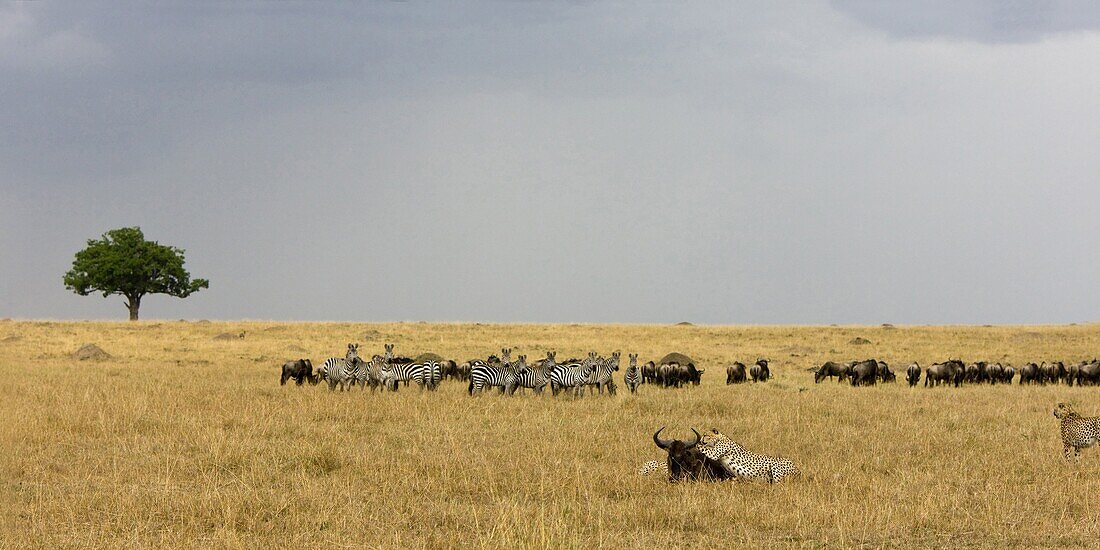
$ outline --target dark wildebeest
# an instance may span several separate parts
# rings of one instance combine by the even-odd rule
[[[869,385],[873,385],[877,382],[878,362],[872,358],[867,360],[861,361],[854,364],[851,369],[851,386]]]
[[[889,365],[883,361],[877,361],[877,370],[876,374],[879,380],[880,381],[885,383],[890,382],[896,382],[896,375],[889,369]]]
[[[1003,366],[999,363],[993,363],[986,366],[987,380],[992,386],[1003,381]]]
[[[976,362],[966,366],[965,371],[965,381],[969,383],[981,382],[981,372],[983,369],[984,364],[980,362]]]
[[[727,376],[726,383],[727,385],[732,384],[744,383],[747,379],[745,364],[739,362],[735,362],[727,368]]]
[[[921,373],[921,369],[918,363],[913,363],[907,368],[906,375],[906,379],[910,387],[916,386],[919,382]]]
[[[956,387],[960,386],[964,378],[966,369],[962,361],[956,359],[952,359],[942,363],[936,363],[925,369],[925,387],[935,386],[941,383],[952,384]]]
[[[1020,376],[1019,385],[1035,383],[1042,383],[1040,369],[1035,363],[1026,363],[1019,371]]]
[[[1100,385],[1100,363],[1094,359],[1093,361],[1079,366],[1077,371],[1076,380],[1078,386],[1085,385]]]
[[[689,443],[678,440],[663,440],[659,436],[664,426],[654,434],[653,439],[656,445],[668,453],[667,462],[670,483],[682,480],[694,481],[701,480],[706,481],[727,479],[733,477],[720,462],[708,458],[696,447],[700,439],[700,434],[692,427],[695,439]]]
[[[1046,382],[1057,384],[1057,383],[1065,380],[1067,372],[1063,362],[1059,361],[1051,362],[1049,363],[1044,361],[1040,369],[1042,380]]]
[[[674,386],[677,387],[690,382],[694,384],[698,384],[701,371],[697,370],[693,359],[679,352],[672,352],[663,357],[657,362],[659,377],[663,366],[668,365],[667,375],[661,383],[666,387]]]
[[[283,364],[282,369],[280,384],[285,385],[287,381],[292,378],[295,380],[297,385],[302,385],[304,381],[308,380],[311,385],[316,385],[319,381],[319,377],[313,373],[313,367],[310,359],[300,359],[293,361],[289,361]]]
[[[754,383],[758,381],[765,382],[771,377],[767,359],[763,359],[761,358],[751,367],[749,371]]]
[[[657,369],[655,364],[653,361],[649,361],[642,366],[641,370],[642,376],[642,380],[644,384],[657,383]]]
[[[838,383],[844,381],[851,373],[851,366],[855,363],[844,364],[828,361],[815,371],[815,383],[819,383],[827,377],[838,377]]]
[[[1003,371],[1001,381],[1007,384],[1011,383],[1016,373],[1015,369],[1011,365],[1005,364]]]

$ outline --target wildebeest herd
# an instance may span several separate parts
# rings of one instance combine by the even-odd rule
[[[592,351],[583,359],[568,359],[558,363],[555,351],[547,352],[545,358],[529,362],[527,356],[520,354],[513,359],[511,347],[502,349],[500,354],[458,363],[433,353],[424,353],[414,358],[395,356],[393,344],[385,344],[383,353],[365,361],[359,355],[359,344],[349,343],[345,357],[330,357],[315,373],[311,359],[298,359],[283,363],[280,384],[292,379],[299,385],[326,382],[330,391],[350,389],[357,385],[362,389],[397,391],[399,385],[414,382],[423,389],[436,390],[443,380],[466,381],[468,394],[474,395],[495,387],[504,395],[512,395],[518,390],[530,389],[540,395],[548,385],[555,396],[568,391],[579,397],[587,387],[591,393],[615,395],[618,389],[613,374],[620,370],[621,352],[613,352],[606,358]],[[624,384],[632,394],[643,384],[652,384],[665,388],[676,388],[700,384],[704,370],[697,368],[694,360],[681,353],[671,353],[656,361],[651,361],[639,366],[637,354],[630,354],[623,378]],[[765,359],[753,367],[753,380],[765,380],[770,376]]]
[[[1036,384],[1041,385],[1063,383],[1071,386],[1100,385],[1100,361],[1094,358],[1090,361],[1082,361],[1067,367],[1063,361],[1024,364],[1018,371],[1012,365],[995,362],[979,361],[967,364],[957,358],[938,363],[934,363],[923,369],[925,387],[934,387],[940,385],[951,385],[958,387],[964,384],[1010,384],[1018,375],[1019,385]],[[812,370],[816,384],[828,378],[837,378],[839,382],[849,381],[853,386],[872,385],[878,382],[893,382],[897,379],[886,362],[874,359],[841,363],[829,361]],[[911,387],[919,384],[922,374],[922,367],[917,363],[911,363],[905,371],[906,380]]]

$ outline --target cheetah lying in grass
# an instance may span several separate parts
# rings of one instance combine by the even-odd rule
[[[707,457],[720,462],[739,480],[746,481],[762,480],[771,483],[777,483],[787,478],[801,476],[800,472],[791,460],[778,457],[757,454],[749,451],[713,427],[710,433],[703,436],[698,447]]]

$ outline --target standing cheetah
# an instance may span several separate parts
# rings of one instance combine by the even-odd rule
[[[799,476],[800,472],[791,460],[782,458],[756,454],[748,450],[714,428],[700,440],[698,447],[708,458],[721,462],[737,479],[746,481],[763,480],[772,483],[777,483],[790,476]]]
[[[1068,461],[1071,457],[1076,463],[1079,459],[1080,450],[1095,445],[1100,438],[1100,417],[1083,417],[1073,410],[1071,406],[1065,403],[1059,403],[1053,412],[1054,416],[1061,420],[1061,434],[1064,447],[1064,456]]]

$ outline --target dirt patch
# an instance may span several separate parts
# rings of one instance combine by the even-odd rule
[[[223,341],[243,339],[246,333],[242,332],[238,334],[227,333],[223,333],[216,335],[213,339],[217,341]]]
[[[110,359],[112,356],[94,344],[85,344],[76,351],[72,353],[70,357],[77,360],[91,360],[98,361]]]
[[[861,337],[856,337],[849,341],[849,345],[868,345],[872,343],[871,341],[865,338]]]

